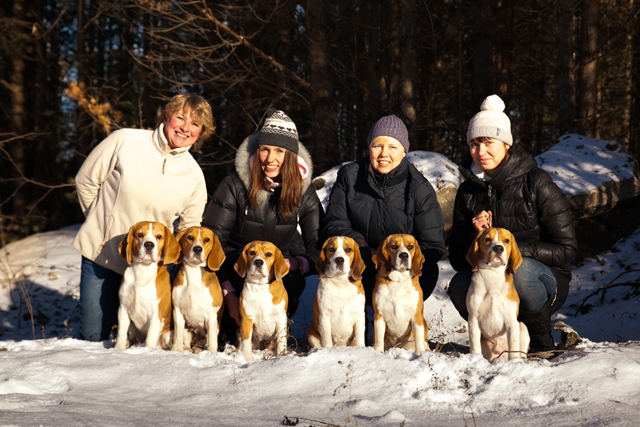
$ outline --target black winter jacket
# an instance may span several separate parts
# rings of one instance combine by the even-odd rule
[[[538,168],[534,158],[514,144],[511,156],[504,167],[495,178],[488,182],[481,180],[468,169],[461,166],[460,170],[466,180],[458,189],[454,206],[453,226],[449,249],[449,260],[455,271],[469,266],[466,260],[466,253],[477,233],[472,224],[472,218],[483,210],[492,211],[492,226],[505,228],[512,232],[523,257],[532,258],[548,266],[557,278],[564,276],[563,282],[568,283],[571,277],[571,263],[577,254],[577,243],[568,200],[546,171]]]
[[[255,210],[251,209],[248,197],[248,190],[250,186],[250,173],[249,158],[257,151],[257,134],[246,139],[238,150],[235,161],[236,171],[225,178],[218,187],[204,214],[203,225],[211,229],[219,239],[226,255],[233,264],[245,245],[256,240],[268,241],[276,245],[286,258],[293,255],[306,257],[311,270],[307,274],[315,272],[315,262],[319,255],[319,228],[323,210],[318,197],[311,183],[312,169],[311,159],[305,147],[299,143],[299,154],[305,161],[310,170],[303,183],[302,198],[296,214],[286,219],[280,214],[278,206],[280,191],[261,190],[258,196],[258,205]],[[298,223],[300,225],[301,233],[305,248],[305,254],[291,254],[290,246],[297,232]],[[227,278],[222,270],[219,274],[221,281]]]
[[[344,166],[339,170],[337,178],[330,195],[329,203],[323,224],[323,238],[342,235],[348,236],[359,242],[364,242],[375,251],[383,240],[390,235],[400,233],[414,235],[425,258],[424,268],[434,266],[441,258],[445,248],[442,212],[433,188],[426,178],[411,164],[404,158],[399,166],[389,174],[383,175],[382,183],[378,183],[368,158],[362,158]]]

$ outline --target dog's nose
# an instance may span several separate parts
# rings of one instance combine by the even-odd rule
[[[144,243],[144,246],[147,251],[152,251],[155,246],[153,242],[148,241]]]
[[[200,255],[202,253],[203,249],[201,246],[195,246],[193,247],[193,251],[196,255]]]
[[[345,264],[344,263],[344,259],[343,257],[339,257],[335,259],[336,264],[341,265]]]
[[[493,249],[494,252],[499,255],[503,253],[504,251],[504,247],[499,245],[497,247],[496,245]]]
[[[403,252],[399,254],[399,258],[404,261],[408,260],[409,256],[409,254],[405,252]]]
[[[264,265],[264,261],[261,259],[255,259],[254,262],[253,262],[256,267],[262,267]]]

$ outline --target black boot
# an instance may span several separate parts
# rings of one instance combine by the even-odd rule
[[[529,353],[538,353],[537,356],[546,359],[554,357],[558,354],[552,351],[556,349],[551,332],[550,318],[553,299],[551,296],[543,307],[536,311],[531,312],[520,309],[518,320],[526,325],[529,333],[530,339]]]
[[[288,301],[287,314],[287,318],[291,319],[296,312],[298,308],[299,304],[299,299],[297,298],[292,298],[290,297]]]

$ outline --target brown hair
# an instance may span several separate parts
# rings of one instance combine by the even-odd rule
[[[158,122],[166,124],[172,117],[181,112],[190,115],[192,120],[196,121],[202,125],[202,129],[196,142],[193,146],[194,151],[199,150],[203,143],[215,130],[215,122],[210,105],[202,96],[192,93],[177,94],[162,108],[158,110]]]
[[[297,155],[289,150],[285,150],[285,157],[280,170],[281,181],[282,185],[278,208],[283,217],[287,218],[291,217],[301,202],[303,180],[299,169]],[[257,208],[257,196],[260,191],[268,188],[265,178],[266,178],[259,157],[260,148],[258,145],[251,168],[251,186],[248,197],[252,209]]]

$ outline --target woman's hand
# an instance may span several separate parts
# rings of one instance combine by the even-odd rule
[[[294,271],[300,268],[300,262],[297,258],[293,257],[295,258],[285,258],[285,262],[289,270],[290,271]],[[293,263],[290,261],[294,261]]]
[[[481,212],[472,219],[472,223],[478,233],[481,231],[492,226],[492,215],[491,211],[483,211]]]
[[[229,314],[236,322],[238,326],[240,326],[239,303],[239,299],[236,292],[228,292],[225,296],[226,309],[227,309]]]

